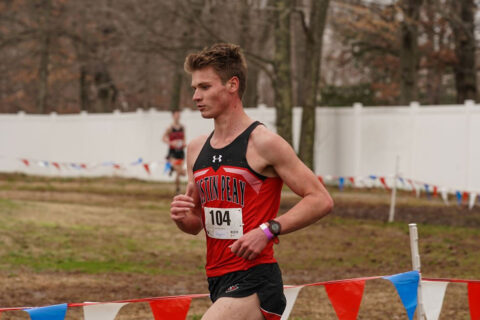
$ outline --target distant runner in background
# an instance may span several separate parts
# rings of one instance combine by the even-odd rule
[[[175,182],[176,190],[175,188],[175,193],[178,194],[180,193],[180,176],[185,176],[185,170],[183,166],[185,157],[184,149],[186,145],[185,142],[185,131],[184,127],[180,122],[180,111],[175,109],[172,113],[173,123],[168,127],[163,136],[162,140],[169,145],[168,153],[166,157],[167,160],[170,165],[170,175],[174,172],[176,173]]]

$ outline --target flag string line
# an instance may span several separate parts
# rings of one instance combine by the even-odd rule
[[[26,157],[8,157],[0,154],[0,158],[14,160],[22,162],[28,167],[31,164],[36,164],[45,167],[52,165],[58,170],[70,168],[71,169],[91,171],[100,167],[112,167],[115,169],[126,169],[131,166],[156,166],[167,163],[164,161],[146,161],[142,158],[129,162],[117,162],[113,161],[93,162],[63,161],[40,160]],[[417,188],[422,189],[427,185],[437,190],[444,189],[449,193],[455,193],[455,191],[461,191],[461,193],[474,194],[479,194],[480,190],[465,190],[463,188],[439,186],[439,185],[401,176],[397,176],[396,180],[401,181],[404,188],[415,192]],[[384,188],[390,188],[384,178],[395,178],[395,175],[379,175],[351,176],[339,176],[327,174],[317,175],[318,178],[329,182],[343,180],[342,186],[349,183],[354,184],[358,182],[364,182],[370,180],[376,180],[380,181]],[[434,189],[422,191],[429,193],[434,193]],[[144,168],[148,172],[151,168]]]
[[[210,294],[189,294],[185,295],[169,296],[143,298],[122,300],[103,302],[95,302],[73,303],[68,303],[67,307],[78,307],[111,303],[129,303],[152,302],[162,300],[169,300],[183,298],[192,298],[190,299],[208,297]],[[363,277],[346,279],[325,281],[305,284],[301,285],[285,285],[284,288],[291,288],[306,287],[326,285],[371,280],[382,279],[388,276],[372,276],[370,277]],[[480,283],[480,280],[457,279],[437,278],[421,278],[422,281],[443,282],[468,283]],[[0,312],[9,311],[19,311],[27,309],[37,308],[39,307],[13,307],[9,308],[0,308]]]

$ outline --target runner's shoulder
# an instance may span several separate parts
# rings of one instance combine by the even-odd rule
[[[208,137],[208,135],[202,135],[193,139],[188,143],[187,148],[187,152],[195,154],[198,154],[205,143]]]
[[[281,136],[267,128],[267,127],[263,125],[258,125],[253,131],[251,135],[250,140],[255,148],[259,151],[270,151],[275,150],[278,148],[285,148],[288,144]]]

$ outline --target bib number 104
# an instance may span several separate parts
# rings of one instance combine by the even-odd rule
[[[204,207],[204,216],[205,228],[208,236],[212,238],[219,239],[239,239],[243,234],[243,225],[242,208],[226,208]]]
[[[209,210],[209,214],[211,219],[211,224],[213,225],[222,226],[224,223],[228,226],[232,225],[231,224],[230,211],[227,210],[222,212],[221,210]]]

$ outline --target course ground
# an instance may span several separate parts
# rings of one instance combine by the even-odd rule
[[[3,293],[0,297],[0,307],[38,306],[69,302],[108,301],[159,296],[207,292],[203,267],[205,246],[203,234],[195,237],[180,233],[169,219],[168,209],[174,185],[113,178],[89,179],[55,179],[2,173],[0,177],[0,287]],[[480,279],[480,210],[478,206],[471,211],[453,204],[447,207],[440,199],[415,198],[409,193],[399,193],[395,224],[386,223],[389,205],[389,194],[382,190],[347,190],[340,192],[332,188],[331,192],[335,201],[334,213],[310,227],[282,237],[276,249],[276,256],[281,266],[286,284],[303,284],[329,280],[393,274],[411,270],[411,263],[407,223],[418,222],[423,276],[428,277]],[[392,284],[384,280],[368,280],[358,319],[408,319]],[[303,288],[290,318],[296,320],[319,319],[336,319],[323,286]],[[446,293],[441,319],[469,319],[467,291],[465,284],[450,284]],[[125,306],[116,319],[153,319],[147,303],[138,303]],[[187,319],[198,319],[209,304],[208,299],[194,299]],[[285,189],[280,212],[287,210],[299,199]],[[3,312],[1,319],[29,319],[25,312]],[[82,319],[82,308],[70,308],[66,319]]]

